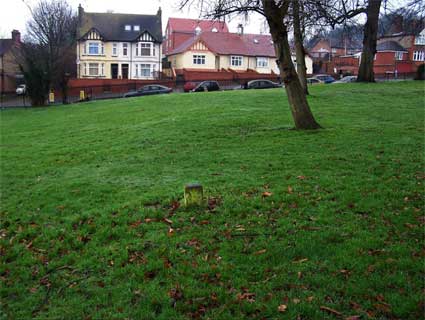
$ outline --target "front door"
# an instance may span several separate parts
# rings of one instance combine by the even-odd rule
[[[118,64],[111,64],[111,75],[112,79],[117,79],[118,77]]]
[[[128,79],[129,71],[129,65],[127,64],[122,64],[122,79]]]

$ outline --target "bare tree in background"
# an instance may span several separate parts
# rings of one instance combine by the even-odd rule
[[[255,12],[264,16],[268,24],[274,44],[276,55],[281,77],[284,83],[296,129],[317,129],[321,127],[316,121],[310,109],[304,90],[292,61],[288,32],[291,26],[292,21],[290,11],[291,4],[299,6],[301,3],[290,0],[269,1],[271,0],[181,0],[180,5],[181,8],[192,5],[198,5],[203,16],[211,18],[219,18],[235,14],[247,14]]]
[[[31,50],[23,50],[22,68],[27,76],[32,73],[31,79],[38,75],[43,74],[41,81],[47,82],[47,88],[50,89],[56,88],[62,90],[63,102],[67,103],[67,92],[68,80],[75,72],[75,50],[76,30],[78,21],[77,17],[68,3],[64,0],[42,0],[33,8],[29,8],[31,12],[31,18],[27,25],[27,36],[25,40],[26,46],[38,52],[43,52],[43,54],[38,54],[31,58]],[[34,60],[35,57],[40,60],[38,64]],[[43,68],[41,73],[39,68]]]

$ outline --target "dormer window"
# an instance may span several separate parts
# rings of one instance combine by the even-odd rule
[[[125,25],[125,31],[131,31],[131,25]]]
[[[217,32],[218,32],[217,28],[213,27],[215,28],[212,28],[212,32],[216,33]]]
[[[201,32],[202,31],[200,27],[198,25],[195,29],[196,36],[197,34],[198,36]]]
[[[140,31],[140,26],[138,25],[134,25],[133,27],[133,31]]]
[[[255,39],[253,40],[255,44],[258,44],[259,43],[258,39]]]

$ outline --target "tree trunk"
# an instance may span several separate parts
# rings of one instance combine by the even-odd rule
[[[360,82],[375,82],[373,69],[374,61],[374,57],[376,53],[377,39],[379,16],[380,8],[382,0],[369,0],[367,8],[367,20],[364,29],[363,47],[357,81]]]
[[[306,95],[310,94],[308,91],[307,80],[307,69],[305,61],[305,56],[306,52],[303,43],[303,35],[301,30],[300,11],[300,5],[299,0],[293,0],[292,5],[293,3],[293,10],[294,32],[294,37],[296,56],[296,70],[302,87]]]
[[[287,12],[283,12],[284,9],[277,6],[274,1],[263,0],[263,4],[266,18],[268,22],[274,43],[277,59],[277,63],[279,67],[281,77],[283,80],[289,103],[296,129],[317,129],[321,127],[316,121],[311,111],[291,58],[290,48],[288,38],[288,32],[283,20],[283,19]]]

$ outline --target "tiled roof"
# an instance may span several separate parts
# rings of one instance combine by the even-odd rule
[[[186,18],[169,18],[168,23],[169,27],[174,31],[192,33],[194,33],[196,28],[198,25],[202,32],[211,32],[215,27],[218,32],[229,32],[227,25],[224,21],[210,20],[184,19]]]
[[[161,15],[149,15],[129,14],[107,13],[95,13],[83,12],[82,15],[78,34],[78,38],[82,37],[93,28],[99,31],[105,40],[110,41],[135,41],[143,32],[148,31],[158,42],[162,42],[162,34]],[[125,25],[132,25],[130,26],[139,25],[140,27],[140,31],[128,31],[125,30]]]
[[[386,41],[377,45],[377,51],[408,51],[398,43],[395,41]]]
[[[194,44],[198,41],[201,41],[214,53],[222,55],[235,55],[254,56],[275,57],[275,52],[273,43],[270,35],[260,35],[248,34],[240,35],[236,33],[205,32],[188,40],[175,49],[168,53],[168,55],[172,55],[184,52],[190,48]]]

